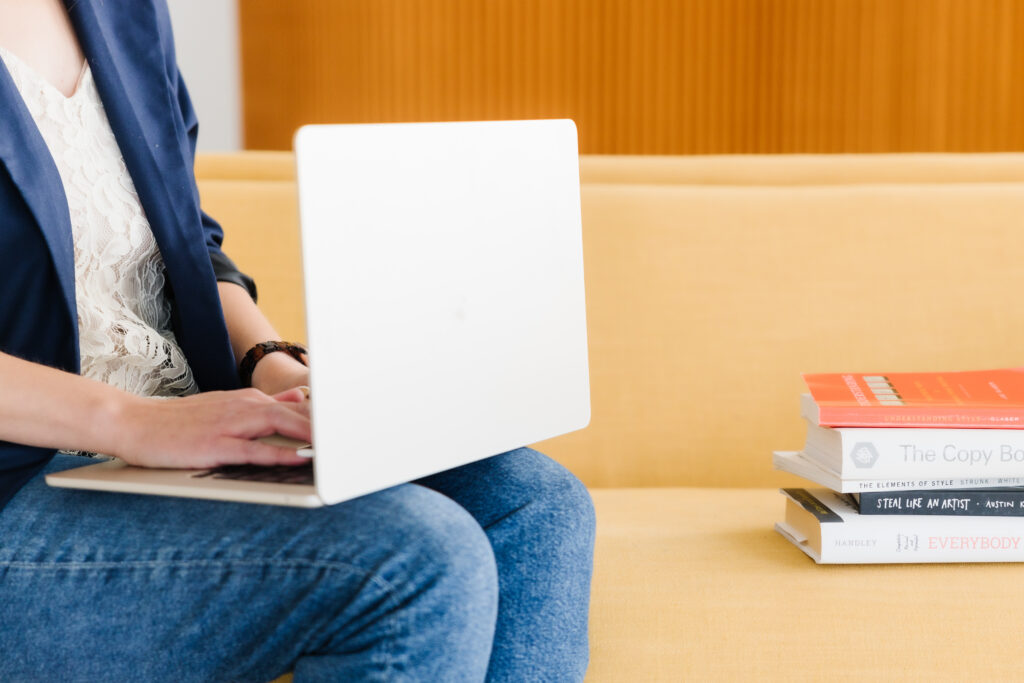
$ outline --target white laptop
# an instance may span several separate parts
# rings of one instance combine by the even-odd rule
[[[585,427],[590,417],[577,139],[575,125],[569,120],[308,126],[299,130],[296,141],[308,337],[310,352],[314,457],[307,468],[238,467],[204,471],[144,469],[111,460],[46,476],[49,485],[311,507],[329,505]]]

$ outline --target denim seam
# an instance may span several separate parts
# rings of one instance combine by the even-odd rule
[[[198,560],[170,561],[153,560],[118,562],[111,561],[93,562],[0,562],[0,569],[57,571],[64,570],[152,569],[157,568],[174,568],[188,570],[214,568],[225,569],[253,567],[279,569],[323,569],[360,574],[367,577],[387,594],[385,603],[388,610],[393,610],[398,601],[397,589],[391,583],[378,575],[347,563],[319,560]],[[391,651],[398,632],[394,619],[403,613],[393,611],[388,623],[382,662],[386,680],[390,680],[394,667],[394,657]]]
[[[357,566],[341,562],[326,560],[303,560],[295,559],[285,560],[263,559],[231,559],[227,560],[154,560],[43,562],[12,561],[0,562],[0,568],[37,569],[104,569],[174,567],[184,568],[193,567],[218,567],[225,568],[237,566],[312,568],[341,569],[369,575],[371,579],[390,591],[394,589],[388,581]]]

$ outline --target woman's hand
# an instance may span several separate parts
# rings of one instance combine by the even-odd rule
[[[171,400],[131,397],[115,420],[116,437],[112,454],[132,465],[165,468],[209,468],[228,464],[297,465],[309,460],[298,456],[294,450],[262,443],[253,439],[275,433],[309,442],[311,437],[308,403],[297,389],[271,396],[255,388],[233,391],[204,393]]]

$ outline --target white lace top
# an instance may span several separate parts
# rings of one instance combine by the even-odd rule
[[[198,391],[193,376],[170,328],[170,304],[164,291],[164,263],[107,118],[89,67],[86,63],[74,93],[67,97],[10,52],[0,48],[0,53],[58,168],[69,206],[72,229],[82,374],[141,396],[181,396]]]

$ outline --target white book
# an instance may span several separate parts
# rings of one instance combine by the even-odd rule
[[[777,531],[819,564],[922,563],[949,562],[1024,562],[1024,517],[900,515],[859,515],[854,504],[847,496],[823,489],[782,489],[786,499],[785,520],[774,525]]]
[[[871,476],[857,478],[845,477],[810,458],[801,452],[778,451],[773,453],[773,465],[775,469],[786,471],[833,490],[846,493],[908,490],[985,488],[994,487],[1024,486],[1024,476],[1010,477],[966,477],[962,476],[942,477],[938,476],[896,477],[876,477]]]
[[[997,477],[1011,477],[1024,476],[1024,430],[1000,429],[912,428],[834,428],[816,424],[817,407],[809,393],[801,396],[801,414],[808,423],[804,454],[824,467],[848,478]]]

